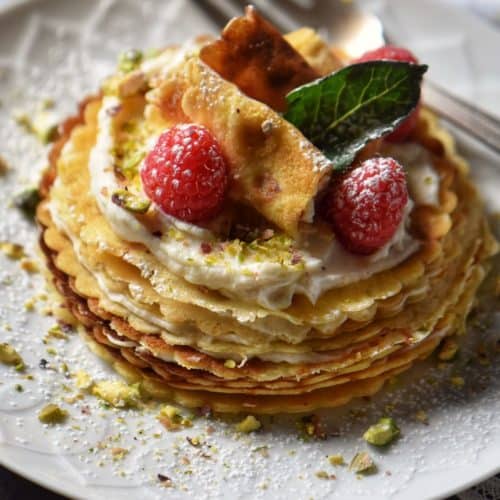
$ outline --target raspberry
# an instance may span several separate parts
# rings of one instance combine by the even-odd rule
[[[195,222],[208,219],[214,216],[220,211],[228,181],[228,169],[218,143],[212,135],[205,127],[194,124],[181,124],[173,127],[160,135],[154,147],[145,159],[140,173],[145,193],[166,213],[188,222]]]
[[[404,48],[388,45],[366,52],[353,62],[357,63],[378,60],[385,60],[405,62],[416,64],[418,64],[418,60],[412,52]]]
[[[394,46],[387,45],[365,53],[353,62],[357,63],[378,60],[385,60],[406,62],[414,64],[418,64],[418,60],[413,53],[406,49]],[[420,106],[420,101],[415,108],[401,124],[391,133],[386,136],[385,139],[391,142],[403,142],[408,138],[415,128],[417,124],[421,105]]]
[[[358,167],[348,172],[335,183],[331,192],[327,195],[326,204],[326,214],[334,229],[341,243],[349,250],[355,253],[367,255],[373,253],[390,241],[402,220],[405,207],[408,201],[408,194],[405,175],[403,168],[397,161],[391,158],[376,157],[365,161]]]

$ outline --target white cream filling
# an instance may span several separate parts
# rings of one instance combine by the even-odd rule
[[[421,145],[417,143],[388,144],[384,148],[384,154],[393,157],[403,165],[406,172],[408,188],[410,196],[417,205],[422,205],[439,206],[439,201],[440,178],[438,174],[432,166],[431,154]]]

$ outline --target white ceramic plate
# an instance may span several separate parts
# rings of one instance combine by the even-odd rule
[[[65,362],[72,371],[83,368],[99,377],[115,376],[81,345],[77,337],[51,342],[58,354],[48,354],[41,338],[54,321],[39,313],[26,311],[23,303],[41,290],[42,279],[20,270],[18,264],[0,255],[0,341],[13,343],[23,355],[35,380],[27,380],[12,369],[0,365],[0,463],[62,494],[84,498],[204,498],[325,498],[416,499],[442,497],[500,471],[500,365],[483,366],[458,360],[450,371],[465,377],[466,385],[460,390],[449,384],[450,372],[440,372],[433,363],[422,377],[423,366],[406,377],[419,380],[410,386],[402,382],[368,402],[359,402],[339,411],[322,412],[330,434],[326,441],[299,441],[294,418],[265,419],[263,432],[244,437],[233,434],[233,424],[197,419],[192,429],[168,434],[154,419],[157,409],[129,411],[105,410],[92,397],[72,404],[60,403],[72,414],[68,424],[52,427],[41,426],[35,414],[46,401],[61,402],[63,397],[74,394],[73,382],[54,370],[41,370],[39,360],[45,357],[55,369]],[[0,239],[24,243],[28,252],[35,253],[37,231],[9,205],[12,193],[36,179],[45,162],[46,151],[12,121],[12,113],[16,108],[32,113],[43,97],[53,97],[61,117],[73,111],[77,101],[97,88],[99,80],[111,70],[118,52],[125,48],[156,46],[183,39],[203,31],[216,29],[197,6],[186,1],[50,0],[22,3],[0,14],[0,153],[14,169],[0,180]],[[492,51],[500,45],[500,36],[479,21],[460,12],[428,2],[377,2],[393,35],[402,37],[429,64],[436,79],[498,112],[500,62]],[[361,437],[364,428],[389,411],[402,428],[402,437],[387,450],[369,450],[379,466],[379,473],[359,479],[344,467],[334,468],[325,460],[327,454],[340,453],[349,460],[355,452],[368,449]],[[472,144],[462,143],[486,196],[494,204],[500,177],[493,159]],[[193,448],[185,438],[205,434],[203,448]],[[417,410],[426,410],[430,423],[427,427],[413,417]],[[158,484],[158,473],[170,477],[174,486],[167,490]],[[122,460],[112,461],[112,447],[130,451]],[[326,480],[315,476],[321,469],[338,478]],[[16,392],[15,385],[21,384],[24,392]],[[492,313],[487,317],[493,322],[497,317]],[[487,334],[476,329],[476,336]]]

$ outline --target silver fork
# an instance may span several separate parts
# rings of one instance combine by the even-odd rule
[[[260,0],[253,0],[253,5],[282,32],[288,32],[305,25],[315,28],[333,44],[340,47],[350,56],[354,58],[366,51],[382,45],[386,42],[382,23],[375,15],[359,8],[352,1],[340,0],[282,0],[278,1]],[[422,87],[423,99],[425,104],[441,116],[472,136],[500,155],[500,119],[452,94],[442,87],[426,78]],[[242,0],[202,0],[201,3],[211,17],[221,26],[232,17],[241,15],[242,9],[249,2]]]

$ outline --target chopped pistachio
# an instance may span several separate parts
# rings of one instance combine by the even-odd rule
[[[37,112],[32,120],[26,112],[14,112],[13,117],[17,124],[22,127],[28,132],[35,134],[42,143],[46,144],[53,141],[56,137],[57,133],[57,123],[58,121],[55,115],[44,110]]]
[[[39,269],[37,264],[34,260],[27,258],[23,258],[20,263],[20,267],[25,271],[31,274],[38,273]]]
[[[203,444],[203,440],[200,436],[190,437],[189,436],[185,439],[194,447],[199,447]]]
[[[312,436],[314,435],[314,425],[312,422],[308,422],[304,424],[304,429],[307,435]]]
[[[391,417],[383,417],[375,424],[369,427],[362,437],[369,443],[376,446],[384,446],[390,443],[400,434],[400,430]]]
[[[130,452],[126,448],[116,447],[111,449],[111,454],[114,462],[115,461],[121,460]]]
[[[54,99],[46,97],[47,98],[43,98],[40,103],[40,109],[42,110],[46,110],[54,108],[55,104],[55,103]]]
[[[225,367],[228,368],[232,369],[236,367],[236,362],[233,360],[229,359],[225,361],[224,364]]]
[[[257,487],[263,490],[267,490],[269,488],[269,484],[268,481],[262,481],[261,483],[257,484]]]
[[[184,416],[179,408],[171,405],[165,405],[160,409],[160,413],[157,417],[160,422],[163,426],[169,430],[176,430],[180,429],[184,427],[191,427],[192,423],[191,419]]]
[[[4,175],[8,172],[9,168],[8,164],[5,159],[1,156],[0,157],[0,176]]]
[[[336,479],[336,478],[335,474],[330,474],[323,470],[322,470],[315,472],[316,477],[320,479]]]
[[[298,429],[300,434],[299,438],[306,440],[312,438],[320,440],[324,440],[327,437],[325,425],[318,416],[313,414],[301,417],[296,423]]]
[[[92,387],[92,394],[103,400],[111,405],[115,407],[136,407],[140,399],[139,383],[129,385],[122,381],[117,380],[113,381],[104,381],[98,382]]]
[[[93,384],[93,381],[90,375],[86,372],[82,370],[78,370],[74,375],[75,379],[75,384],[77,388],[82,390],[86,390],[90,389]]]
[[[124,158],[122,163],[119,169],[126,177],[134,176],[137,172],[137,168],[139,164],[145,156],[145,151],[136,151],[130,154],[129,154]]]
[[[259,446],[251,450],[253,452],[258,453],[265,458],[268,458],[269,456],[269,446],[265,445],[261,446]]]
[[[238,432],[245,433],[249,433],[258,430],[261,426],[261,422],[251,415],[248,415],[247,417],[236,425],[236,429]]]
[[[67,411],[54,404],[49,404],[42,408],[38,414],[38,418],[40,422],[49,424],[53,424],[60,423],[66,420],[68,413]]]
[[[426,425],[428,425],[428,416],[426,412],[422,410],[418,410],[415,414],[415,419],[420,422]]]
[[[121,207],[129,211],[134,213],[138,213],[142,214],[147,212],[151,204],[150,200],[140,197],[128,191],[123,189],[119,189],[113,193],[111,198],[112,202]]]
[[[328,456],[328,460],[330,464],[335,466],[344,465],[345,463],[344,458],[342,455],[338,454],[336,454]]]
[[[6,343],[2,343],[0,346],[0,361],[1,363],[13,366],[17,366],[21,364],[24,366],[24,363],[22,358],[16,350],[10,345]]]
[[[12,201],[14,206],[23,212],[26,217],[30,218],[34,218],[35,213],[37,205],[40,201],[40,195],[39,191],[37,187],[29,187],[20,192],[15,194]]]
[[[487,355],[482,354],[484,355],[478,355],[477,358],[478,363],[483,366],[488,366],[492,363],[491,362],[487,356]]]
[[[5,242],[0,242],[0,249],[5,255],[11,259],[15,260],[19,260],[25,257],[24,249],[22,245],[14,243],[3,241]]]
[[[12,114],[12,117],[16,124],[23,128],[28,132],[32,132],[32,123],[30,118],[26,112],[18,110],[14,110]]]
[[[458,343],[454,340],[449,338],[444,340],[441,347],[440,351],[438,355],[439,360],[444,361],[449,361],[455,358],[459,348]]]
[[[24,307],[26,311],[33,311],[35,308],[35,300],[33,299],[29,299],[24,303]]]
[[[451,377],[450,380],[451,384],[459,388],[461,388],[465,385],[465,381],[463,377],[459,376],[453,376],[455,377]]]
[[[47,333],[48,337],[54,337],[52,338],[62,339],[66,340],[68,338],[66,334],[62,331],[61,327],[59,324],[55,324],[57,325],[54,325],[49,329]]]
[[[376,472],[376,466],[373,460],[367,452],[358,452],[353,458],[350,463],[349,468],[352,471],[356,473],[368,474]]]
[[[59,121],[55,114],[50,112],[44,111],[39,111],[35,116],[32,122],[32,131],[43,144],[47,144],[54,141],[57,138],[58,122]]]
[[[135,49],[131,49],[124,52],[119,55],[118,66],[119,70],[125,73],[131,72],[135,69],[137,69],[141,62],[143,58],[143,53],[140,51]]]
[[[18,392],[23,392],[24,390],[23,386],[20,384],[16,384],[15,386],[15,390]]]
[[[46,351],[49,355],[53,355],[53,356],[57,355],[57,351],[56,349],[52,347],[48,347],[46,350]]]

